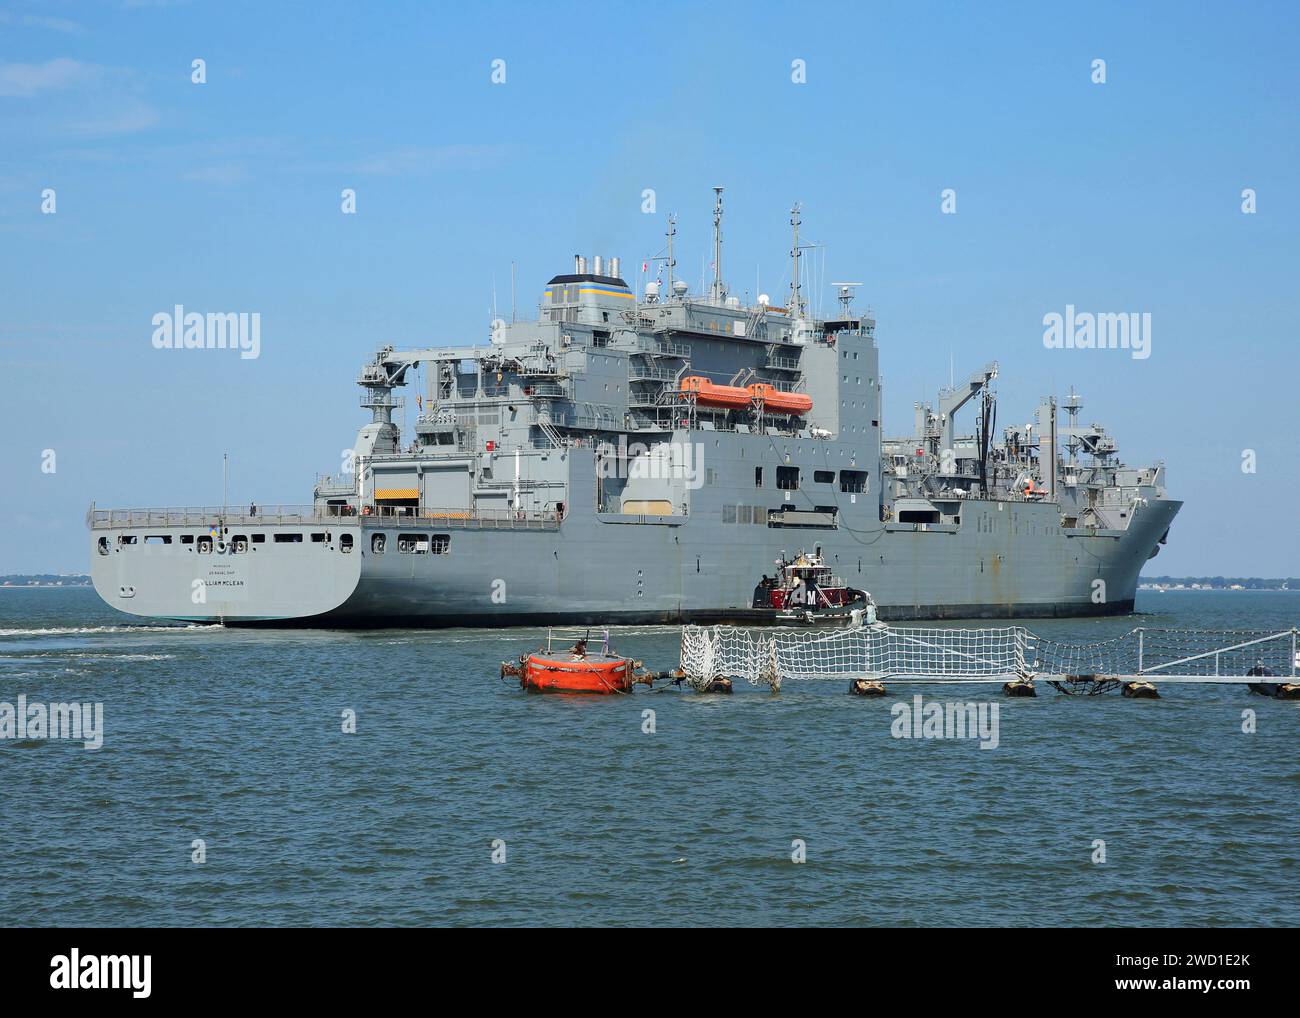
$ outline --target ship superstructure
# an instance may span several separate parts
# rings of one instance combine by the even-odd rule
[[[1181,503],[1166,498],[1163,466],[1124,467],[1111,437],[1097,425],[1079,426],[1079,397],[1042,400],[1033,424],[996,430],[995,364],[917,408],[911,436],[885,439],[875,318],[853,309],[853,284],[842,285],[838,313],[824,319],[810,314],[801,281],[798,205],[792,211],[791,289],[782,307],[761,295],[750,305],[728,290],[721,273],[721,189],[716,190],[714,280],[698,295],[674,271],[675,224],[670,218],[662,275],[634,294],[616,258],[575,256],[571,271],[548,280],[534,321],[495,321],[484,345],[377,351],[357,378],[370,419],[358,432],[348,473],[318,479],[311,505],[292,507],[102,510],[90,512],[94,585],[108,603],[134,614],[179,619],[331,625],[503,625],[528,622],[642,622],[750,619],[753,587],[772,562],[803,550],[817,554],[853,587],[871,591],[882,618],[1001,617],[1131,611],[1139,569],[1163,542]],[[394,416],[411,408],[397,392],[421,377],[413,426],[403,431]],[[973,432],[959,432],[954,416],[969,403]]]

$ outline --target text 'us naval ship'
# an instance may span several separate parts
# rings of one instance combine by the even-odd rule
[[[575,257],[573,270],[548,281],[535,321],[495,322],[487,345],[378,351],[358,379],[370,418],[357,435],[349,473],[318,479],[312,505],[89,510],[93,583],[106,603],[134,615],[192,621],[333,626],[483,626],[540,623],[739,621],[754,620],[753,590],[776,563],[802,551],[816,553],[842,583],[871,592],[882,619],[1085,615],[1131,611],[1140,567],[1164,542],[1181,503],[1166,497],[1163,466],[1125,467],[1104,428],[1079,424],[1080,399],[1042,399],[1033,423],[996,429],[995,363],[916,409],[910,436],[882,438],[882,392],[873,315],[853,311],[853,284],[840,285],[839,312],[825,320],[811,315],[804,291],[799,206],[792,210],[791,287],[784,308],[761,295],[748,307],[722,282],[721,188],[714,213],[712,285],[695,295],[673,269],[674,219],[640,296],[621,277],[619,259]],[[421,377],[414,428],[404,435],[393,416],[405,403],[394,391]],[[960,434],[954,417],[969,403],[973,427]]]

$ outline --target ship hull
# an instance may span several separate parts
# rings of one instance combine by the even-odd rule
[[[128,613],[150,617],[244,625],[342,627],[496,627],[556,623],[599,623],[764,622],[771,614],[750,609],[754,587],[782,555],[819,547],[826,562],[851,586],[871,592],[882,619],[1033,618],[1130,613],[1141,566],[1157,549],[1182,503],[1160,499],[1136,514],[1125,530],[1065,530],[1050,503],[970,501],[960,526],[941,528],[878,525],[871,531],[721,527],[699,518],[670,517],[617,520],[577,514],[550,530],[450,529],[440,554],[397,552],[402,526],[353,519],[326,530],[327,540],[312,540],[322,524],[256,526],[268,538],[255,553],[198,555],[176,542],[165,545],[114,547],[110,554],[92,554],[92,576],[103,600]],[[346,528],[354,537],[351,554],[340,553],[339,532]],[[280,543],[275,534],[299,533],[301,541]],[[372,551],[377,534],[385,535],[383,554]]]

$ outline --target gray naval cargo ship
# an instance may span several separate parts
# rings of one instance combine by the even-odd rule
[[[622,278],[619,259],[575,257],[573,270],[548,281],[535,320],[494,321],[487,345],[379,351],[360,373],[361,406],[370,412],[340,475],[319,478],[311,505],[89,510],[93,583],[106,603],[136,616],[205,622],[331,626],[489,626],[537,623],[752,621],[754,587],[784,556],[817,551],[845,584],[871,592],[883,619],[1086,615],[1130,612],[1140,568],[1164,543],[1181,502],[1166,498],[1164,466],[1126,467],[1103,427],[1079,424],[1079,397],[1042,399],[1033,423],[997,429],[994,363],[916,408],[911,436],[882,437],[882,390],[874,316],[854,311],[853,284],[839,284],[839,311],[824,319],[809,313],[797,206],[792,210],[791,287],[783,308],[761,295],[747,306],[722,282],[721,189],[716,191],[712,285],[695,295],[673,269],[674,220],[670,217],[665,251],[642,267],[648,281],[638,296]],[[408,408],[394,390],[418,380],[417,413],[409,432],[398,427]],[[954,418],[969,403],[970,426],[960,433]]]

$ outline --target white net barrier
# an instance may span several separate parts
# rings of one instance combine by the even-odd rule
[[[1266,676],[1294,679],[1300,671],[1296,629],[1276,633],[1137,629],[1115,639],[1090,643],[1071,643],[1041,638],[1022,627],[969,629],[876,626],[843,629],[794,631],[688,626],[683,628],[681,668],[692,682],[706,682],[717,676],[775,684],[784,679],[797,680],[906,677],[939,681],[989,681],[1034,675],[1163,677]]]
[[[681,668],[692,681],[706,681],[720,675],[756,684],[780,679],[807,680],[857,677],[874,678],[902,675],[957,681],[1003,677],[1013,678],[1024,673],[1028,632],[1019,627],[988,629],[936,629],[875,626],[823,631],[774,632],[721,626],[707,627],[687,626],[683,629]]]
[[[1142,673],[1156,679],[1163,675],[1225,676],[1268,675],[1290,679],[1295,677],[1300,663],[1297,659],[1297,635],[1294,630],[1271,634],[1240,631],[1203,632],[1182,630],[1142,630],[1140,646]]]
[[[681,668],[692,682],[707,682],[716,677],[738,678],[757,684],[768,671],[771,658],[770,638],[760,630],[749,630],[726,626],[704,627],[688,625],[683,628],[682,639]]]
[[[1136,674],[1138,662],[1138,631],[1134,630],[1118,638],[1090,643],[1073,643],[1036,637],[1031,663],[1032,670],[1041,674],[1075,676]]]
[[[1018,627],[983,629],[944,629],[881,627],[824,631],[806,631],[772,636],[777,669],[782,678],[807,679],[906,675],[939,679],[958,679],[1017,676],[1023,668],[1024,630]]]
[[[1076,675],[1110,675],[1191,676],[1197,677],[1267,675],[1292,677],[1298,664],[1295,658],[1296,637],[1294,632],[1168,630],[1140,628],[1113,640],[1087,644],[1073,644],[1038,638],[1032,669],[1041,674]]]

